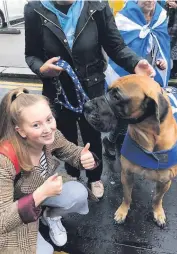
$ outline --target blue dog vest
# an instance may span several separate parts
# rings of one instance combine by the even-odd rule
[[[133,163],[138,165],[142,167],[157,170],[166,169],[171,167],[177,164],[177,141],[175,144],[170,150],[165,150],[153,152],[150,152],[145,149],[138,144],[130,137],[129,133],[127,133],[124,140],[121,151],[121,154],[127,159]],[[171,104],[174,117],[177,123],[177,89],[169,87],[165,90],[167,90],[168,94]]]

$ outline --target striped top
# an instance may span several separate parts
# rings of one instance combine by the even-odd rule
[[[41,172],[41,176],[44,178],[47,172],[48,167],[46,157],[44,152],[43,150],[40,160],[40,166]]]

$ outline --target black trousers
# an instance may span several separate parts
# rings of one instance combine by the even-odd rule
[[[176,74],[177,74],[177,60],[173,60],[173,67],[171,71]]]
[[[86,143],[90,143],[90,151],[92,152],[99,158],[100,162],[99,166],[93,170],[86,170],[86,175],[88,179],[88,182],[92,182],[100,180],[100,179],[102,172],[102,150],[101,133],[97,131],[93,128],[91,126],[86,120],[83,114],[78,114],[73,112],[66,109],[57,112],[57,110],[56,109],[56,114],[57,128],[62,132],[66,139],[78,145],[78,131],[77,126],[79,126],[80,131],[81,135],[84,145],[86,145]],[[65,168],[67,171],[67,173],[74,177],[79,177],[80,175],[80,170],[77,169],[73,167],[66,163],[65,164]]]

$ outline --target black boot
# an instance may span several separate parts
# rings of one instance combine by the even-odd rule
[[[102,143],[103,141],[103,144],[105,152],[106,155],[111,158],[114,159],[116,158],[116,144],[109,141],[110,140],[106,137],[104,137]]]

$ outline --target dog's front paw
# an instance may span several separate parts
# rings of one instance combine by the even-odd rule
[[[154,219],[154,220],[159,227],[163,228],[166,224],[166,218],[165,213],[163,208],[159,208],[153,211]]]
[[[125,222],[126,217],[128,213],[128,209],[124,207],[121,205],[117,210],[115,214],[114,220],[115,218],[116,223],[121,224]]]

